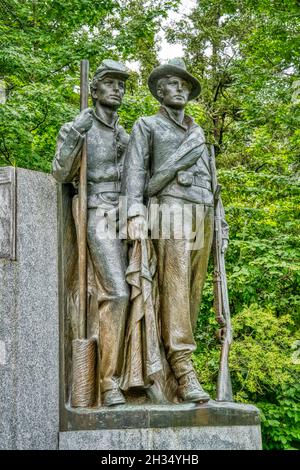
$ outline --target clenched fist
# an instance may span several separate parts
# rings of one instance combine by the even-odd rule
[[[73,126],[80,134],[85,135],[86,132],[91,128],[93,123],[93,119],[92,115],[93,111],[91,108],[87,108],[80,112],[76,117],[74,121]]]
[[[128,221],[128,235],[131,240],[136,240],[145,239],[147,236],[147,224],[145,219],[143,215],[139,215],[134,217]]]

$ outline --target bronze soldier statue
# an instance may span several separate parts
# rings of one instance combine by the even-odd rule
[[[187,235],[178,240],[173,234],[167,239],[160,234],[155,243],[158,262],[158,277],[160,309],[161,334],[168,362],[178,382],[178,395],[182,401],[205,402],[210,398],[199,383],[192,364],[191,357],[196,348],[193,332],[195,328],[212,244],[214,225],[214,196],[212,188],[212,169],[203,131],[184,111],[187,102],[197,97],[200,92],[200,85],[197,79],[187,72],[184,62],[179,59],[175,59],[166,64],[155,68],[149,76],[148,85],[152,94],[161,104],[160,110],[156,115],[140,118],[134,126],[128,146],[126,155],[123,178],[123,186],[128,198],[128,234],[131,239],[143,238],[146,222],[147,204],[155,197],[160,207],[164,205],[171,209],[179,206],[183,209],[186,204],[191,208],[193,227],[202,232],[200,236],[202,243],[198,249],[191,249],[191,242],[200,234],[194,233],[192,241]],[[221,209],[223,250],[225,252],[228,242],[228,227]],[[196,220],[200,213],[201,222]]]
[[[118,121],[117,110],[121,104],[125,91],[125,82],[129,75],[125,65],[111,60],[104,60],[94,75],[90,88],[94,107],[83,110],[73,121],[64,125],[60,130],[55,158],[53,164],[53,175],[60,182],[76,182],[79,172],[83,140],[87,135],[87,206],[88,210],[87,231],[88,248],[94,272],[101,286],[101,292],[98,299],[100,364],[99,371],[103,405],[111,406],[124,403],[125,399],[119,387],[119,381],[122,365],[124,334],[126,316],[129,299],[129,291],[125,280],[126,256],[122,240],[117,237],[106,239],[98,228],[105,223],[105,218],[110,211],[116,211],[119,203],[120,185],[125,152],[129,137]]]

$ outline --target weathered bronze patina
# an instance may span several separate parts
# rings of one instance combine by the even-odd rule
[[[78,205],[78,194],[73,197],[72,210],[77,232],[78,248],[74,250],[74,233],[67,228],[63,235],[64,289],[69,293],[63,309],[66,313],[63,325],[64,337],[69,340],[63,347],[65,362],[62,376],[66,379],[64,403],[70,401],[64,410],[62,419],[74,425],[80,420],[93,422],[97,406],[125,404],[125,398],[129,406],[158,404],[168,406],[182,402],[205,403],[211,398],[200,384],[193,368],[191,357],[196,348],[194,333],[212,244],[214,248],[215,272],[216,311],[223,343],[217,398],[223,401],[232,400],[228,360],[231,335],[224,257],[228,242],[228,229],[221,200],[213,155],[209,154],[202,128],[183,112],[187,102],[200,94],[200,83],[186,69],[183,61],[176,59],[153,70],[149,78],[149,89],[162,105],[156,115],[139,119],[134,126],[130,139],[118,122],[116,112],[121,103],[128,73],[123,65],[107,60],[102,63],[92,80],[91,91],[94,108],[83,109],[73,122],[64,125],[60,131],[52,173],[59,182],[72,182],[84,199],[86,178],[87,223],[85,228],[84,202]],[[105,238],[99,228],[110,225],[110,220],[118,214],[120,230],[124,223],[124,208],[129,240],[124,244],[117,232],[112,238]],[[80,260],[87,244],[87,263],[74,264],[74,251],[78,252]],[[72,407],[91,408],[95,409],[77,414],[71,419]],[[179,237],[176,217],[179,211],[183,216],[183,227]],[[68,202],[60,207],[69,227]],[[170,216],[165,220],[163,214],[166,208]],[[81,234],[86,230],[87,243]]]
[[[73,284],[70,290],[68,308],[76,312],[70,319],[72,326],[72,338],[96,338],[98,344],[97,373],[98,389],[96,395],[98,406],[101,402],[105,405],[113,405],[126,402],[118,384],[122,366],[123,349],[125,322],[129,296],[129,290],[125,279],[126,255],[122,240],[101,238],[97,228],[104,225],[108,213],[116,211],[119,201],[121,176],[125,152],[129,137],[118,121],[117,110],[121,104],[125,90],[125,82],[129,75],[126,68],[123,64],[110,60],[104,60],[97,70],[91,84],[91,94],[94,107],[85,109],[71,122],[62,127],[58,138],[56,154],[53,164],[53,176],[61,183],[73,182],[74,186],[78,186],[79,173],[82,162],[82,150],[85,141],[87,146],[87,232],[88,254],[88,282],[87,293],[88,300],[87,325],[77,319],[79,309],[81,321],[84,317],[84,304],[78,308],[78,293],[83,284],[78,282],[78,276],[75,269],[73,273]],[[87,361],[92,361],[91,354],[85,354],[80,343],[80,347],[74,356],[81,358],[83,382],[85,366],[90,371],[94,369],[92,364],[87,365]],[[78,196],[73,197],[73,214],[78,232],[82,210],[78,210]],[[92,406],[91,398],[87,402],[70,398],[73,406]],[[80,383],[75,396],[80,395]],[[76,375],[78,366],[74,363],[76,370],[72,372]],[[79,244],[79,252],[85,249]]]
[[[128,196],[128,232],[131,239],[142,239],[147,223],[145,206],[153,204],[154,197],[160,208],[167,206],[172,212],[188,205],[192,219],[193,233],[189,232],[179,239],[175,235],[175,227],[171,226],[171,237],[162,237],[163,227],[159,227],[159,234],[154,243],[157,257],[159,302],[158,318],[161,326],[160,331],[168,363],[177,381],[177,395],[182,401],[201,402],[208,401],[210,397],[202,388],[198,381],[191,362],[191,356],[196,347],[193,334],[196,323],[214,232],[214,207],[213,178],[211,163],[203,131],[190,117],[184,114],[184,109],[188,101],[199,94],[200,86],[196,78],[187,72],[183,61],[177,59],[154,69],[149,78],[149,89],[162,105],[159,112],[153,116],[140,118],[133,128],[127,151],[123,180],[124,193]],[[220,210],[222,237],[222,252],[226,250],[228,239],[228,227],[225,221],[223,207],[220,200],[219,206]],[[131,374],[139,374],[136,369]],[[193,246],[197,241],[201,245]]]

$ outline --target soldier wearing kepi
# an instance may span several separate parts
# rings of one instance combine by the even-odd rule
[[[192,251],[189,237],[163,239],[161,232],[156,244],[158,263],[158,274],[160,305],[161,334],[166,352],[167,359],[178,382],[178,395],[183,401],[202,402],[208,401],[210,397],[203,389],[198,381],[191,362],[191,356],[196,347],[193,332],[196,324],[199,305],[201,298],[213,236],[214,218],[214,196],[212,190],[212,169],[203,131],[192,119],[183,112],[188,101],[197,97],[200,91],[200,85],[197,79],[187,72],[184,63],[181,59],[175,59],[166,64],[155,68],[149,76],[148,84],[152,94],[162,104],[159,112],[153,116],[140,118],[134,126],[128,146],[126,155],[123,178],[123,186],[128,198],[128,234],[131,239],[142,238],[145,224],[145,206],[149,197],[156,197],[160,206],[165,205],[171,208],[189,204],[193,209],[193,225],[202,231],[202,246]],[[228,227],[223,216],[222,224],[223,240],[223,249],[225,252],[228,242]],[[202,220],[198,224],[194,214],[201,214]]]
[[[125,280],[126,260],[124,248],[120,239],[105,239],[98,227],[103,227],[104,217],[111,211],[116,211],[119,202],[121,177],[125,152],[129,137],[118,121],[117,110],[121,104],[125,91],[125,82],[129,75],[125,65],[111,60],[104,60],[95,73],[90,87],[94,108],[84,110],[71,122],[64,125],[60,130],[55,158],[53,165],[53,175],[59,182],[74,182],[78,177],[82,144],[86,134],[88,151],[87,162],[87,195],[88,217],[87,233],[88,247],[95,274],[101,285],[101,298],[99,302],[99,317],[100,375],[103,404],[108,406],[124,403],[125,399],[119,388],[119,379],[122,362],[125,322],[129,298],[128,287]]]

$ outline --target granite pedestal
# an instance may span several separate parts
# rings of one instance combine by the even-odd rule
[[[208,403],[199,405],[193,404],[161,405],[124,405],[113,408],[103,408],[99,410],[87,409],[66,409],[65,419],[61,423],[61,428],[66,430],[59,433],[59,449],[105,450],[261,450],[261,438],[259,412],[255,406],[230,403],[219,403],[212,400]]]
[[[59,352],[57,254],[57,195],[56,184],[51,176],[43,173],[20,169],[0,168],[0,236],[1,240],[0,273],[0,433],[0,449],[56,449],[59,427]],[[15,174],[16,184],[6,176]]]

